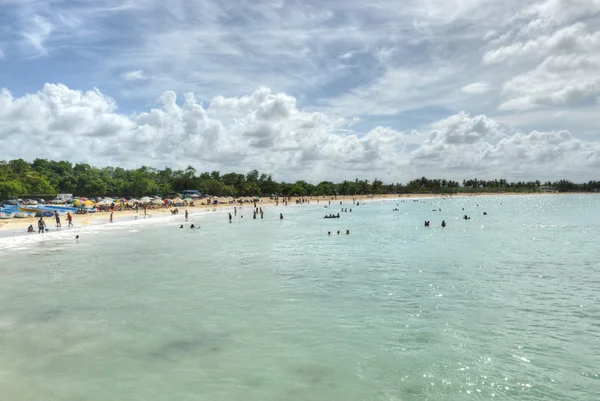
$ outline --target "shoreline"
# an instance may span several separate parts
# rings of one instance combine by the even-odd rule
[[[482,193],[438,194],[429,193],[419,194],[398,194],[343,196],[332,197],[328,196],[293,197],[288,201],[288,205],[297,205],[295,200],[306,199],[312,202],[344,201],[353,200],[363,201],[397,199],[444,198],[487,196],[505,196],[572,195],[581,193],[547,193],[543,192],[525,193],[506,192],[498,193],[480,192]],[[34,225],[35,233],[37,233],[37,217],[33,217],[5,219],[0,220],[0,233],[2,237],[6,237],[13,233],[17,235],[25,234],[30,224]],[[74,228],[78,227],[101,224],[109,224],[109,212],[97,212],[89,215],[73,215]],[[240,208],[239,203],[226,203],[228,204],[184,206],[179,207],[181,217],[186,209],[191,213],[202,211],[222,211],[236,207]],[[115,211],[113,217],[113,223],[131,220],[143,215],[143,211],[126,210],[124,211]],[[171,208],[148,209],[148,215],[153,218],[169,217],[173,215],[170,212]],[[257,206],[274,206],[276,201],[269,198],[262,198],[257,202]],[[46,224],[55,232],[54,218],[45,218]],[[61,215],[61,221],[66,229],[67,224],[65,217]],[[253,203],[244,203],[241,207],[252,207]]]

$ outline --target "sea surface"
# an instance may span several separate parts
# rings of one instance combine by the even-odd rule
[[[0,238],[0,399],[9,401],[204,400],[238,401],[335,400],[351,401],[526,400],[595,401],[600,400],[600,196],[549,195],[545,196],[499,196],[441,199],[368,201],[360,205],[321,202],[300,206],[266,206],[264,219],[252,219],[251,206],[245,206],[229,225],[226,211],[194,214],[186,224],[183,217],[150,218],[115,223],[12,238]],[[336,219],[323,219],[324,214],[340,212],[341,206],[353,210]],[[189,229],[192,222],[202,228]]]

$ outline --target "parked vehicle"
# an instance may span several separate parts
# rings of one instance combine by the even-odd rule
[[[56,198],[51,202],[54,204],[60,204],[69,203],[73,201],[73,194],[58,194]]]

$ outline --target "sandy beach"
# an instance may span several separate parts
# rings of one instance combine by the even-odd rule
[[[342,201],[363,200],[379,200],[405,198],[464,197],[479,196],[550,195],[557,195],[549,193],[521,193],[505,192],[503,193],[465,193],[452,195],[444,194],[397,194],[375,195],[365,195],[326,197],[316,196],[303,198],[310,200],[311,204],[314,202],[327,202],[330,200]],[[13,232],[26,231],[30,224],[33,224],[37,231],[36,223],[38,218],[34,217],[18,218],[0,220],[0,232],[5,232],[9,231]],[[92,224],[109,224],[109,212],[97,212],[92,214],[82,215],[77,214],[73,216],[73,222],[75,227],[80,226],[86,226]],[[195,206],[185,206],[179,207],[181,216],[187,209],[191,214],[195,211],[232,209],[235,206],[239,207],[239,204],[225,204],[211,205],[201,204],[203,200],[195,202]],[[118,222],[119,220],[130,219],[144,214],[141,209],[136,212],[135,210],[118,211],[114,212],[113,221]],[[147,212],[149,216],[153,218],[170,216],[172,208],[162,208],[160,209],[149,209]],[[276,205],[275,200],[268,198],[261,198],[257,205],[263,206]],[[54,218],[45,218],[46,224],[50,227],[54,227]],[[297,200],[303,197],[293,197],[288,201],[288,205],[295,205]],[[65,216],[61,216],[61,222],[65,228],[67,225]],[[251,203],[244,203],[242,207],[247,208],[253,207]]]

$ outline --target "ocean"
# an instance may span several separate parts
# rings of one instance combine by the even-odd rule
[[[600,196],[538,195],[534,196],[495,196],[367,201],[359,206],[332,201],[331,209],[324,208],[326,201],[300,206],[266,206],[264,219],[252,219],[251,206],[245,206],[229,225],[226,210],[193,214],[187,224],[183,216],[141,219],[0,240],[0,399],[17,401],[196,400],[246,401],[325,400],[437,401],[442,400],[560,400],[597,401],[600,396]],[[322,219],[325,214],[340,212],[341,207],[353,209],[337,219]],[[191,222],[202,228],[188,229]]]

